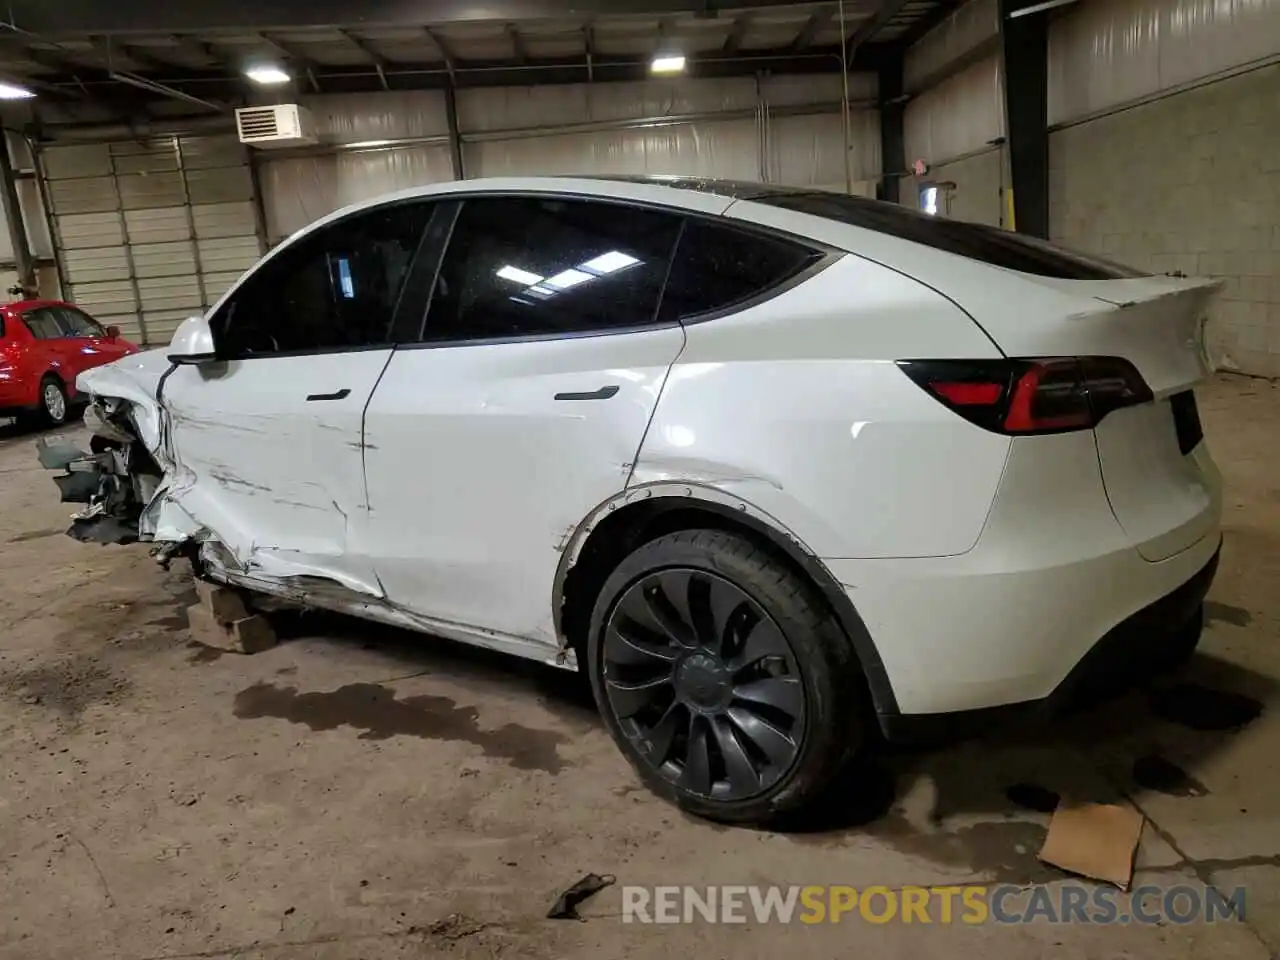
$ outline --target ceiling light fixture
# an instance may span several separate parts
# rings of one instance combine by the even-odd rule
[[[0,100],[20,100],[33,98],[35,93],[25,88],[11,84],[0,82]]]
[[[581,269],[598,274],[606,274],[611,273],[640,262],[637,258],[618,251],[609,251],[581,265]]]
[[[497,271],[497,277],[527,286],[539,284],[544,278],[539,275],[510,265],[506,265]]]
[[[651,61],[650,69],[653,74],[676,74],[684,72],[686,64],[686,57],[682,54],[657,54]]]
[[[244,71],[246,76],[254,82],[265,86],[280,85],[290,82],[292,78],[289,73],[279,67],[270,65],[262,65],[248,68]]]
[[[559,290],[563,290],[593,279],[592,275],[574,268],[570,268],[544,281],[544,285]]]

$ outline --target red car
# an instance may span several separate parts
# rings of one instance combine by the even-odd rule
[[[122,338],[117,327],[104,327],[76,307],[59,301],[26,300],[0,306],[0,416],[33,417],[53,426],[65,422],[71,405],[77,401],[75,385],[77,375],[82,371],[108,363],[139,351],[138,347]]]

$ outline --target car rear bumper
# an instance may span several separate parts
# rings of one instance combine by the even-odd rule
[[[1091,434],[1022,438],[1013,444],[1000,489],[980,539],[971,552],[951,557],[879,560],[823,560],[860,616],[881,663],[869,672],[878,711],[887,729],[907,717],[948,715],[1052,699],[1105,637],[1107,649],[1133,635],[1126,623],[1148,624],[1157,636],[1170,636],[1186,621],[1184,600],[1189,596],[1198,606],[1212,578],[1220,542],[1221,497],[1215,493],[1200,520],[1207,533],[1186,549],[1155,563],[1145,558],[1114,517],[1103,488]]]
[[[1129,617],[1104,634],[1047,697],[997,706],[940,713],[911,713],[881,714],[880,719],[886,738],[896,742],[917,742],[950,739],[1007,724],[1050,718],[1142,681],[1169,663],[1169,647],[1182,645],[1186,631],[1199,631],[1202,623],[1201,609],[1218,569],[1220,550],[1215,550],[1209,561],[1186,582]]]

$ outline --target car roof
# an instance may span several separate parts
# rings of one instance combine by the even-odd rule
[[[24,313],[31,310],[47,307],[62,307],[71,305],[61,301],[42,299],[27,299],[4,304],[4,309],[14,313]]]

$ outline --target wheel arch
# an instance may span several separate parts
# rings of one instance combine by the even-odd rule
[[[741,498],[702,484],[663,482],[634,486],[598,507],[579,526],[567,533],[553,586],[552,608],[555,630],[564,651],[573,648],[583,664],[580,642],[585,638],[592,609],[607,578],[622,559],[645,542],[680,529],[705,527],[742,533],[760,543],[807,578],[820,591],[852,647],[865,676],[874,710],[882,717],[899,713],[882,659],[862,619],[845,590],[818,557],[776,518]]]

